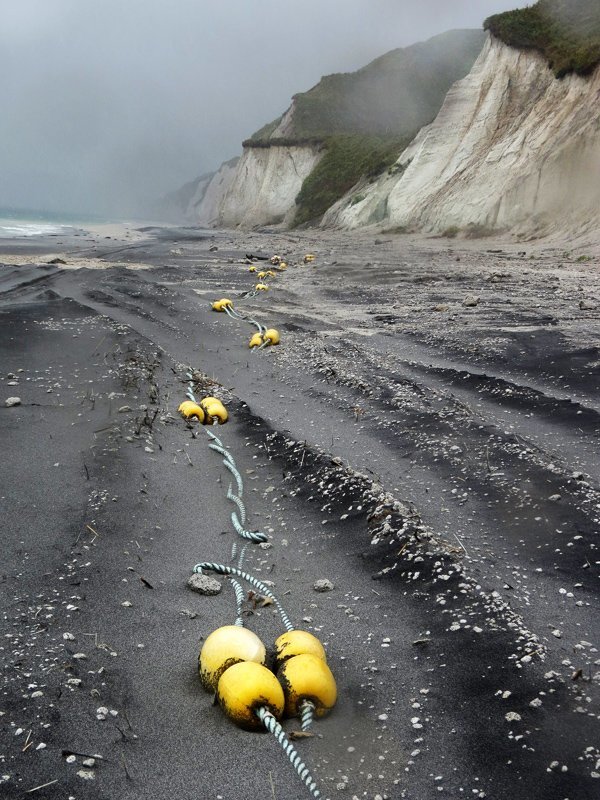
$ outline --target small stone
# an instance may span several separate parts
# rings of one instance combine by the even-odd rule
[[[190,577],[187,583],[188,588],[203,595],[213,596],[218,594],[221,592],[222,586],[214,577],[196,573]]]
[[[580,310],[594,310],[596,309],[596,305],[588,300],[584,299],[579,302],[579,306]]]
[[[551,634],[557,638],[561,638],[562,636],[562,632],[558,629],[554,629]]]
[[[96,713],[96,718],[99,720],[104,720],[108,717],[109,711],[107,707],[102,706],[102,707],[97,708]]]
[[[328,592],[334,589],[334,584],[328,579],[318,579],[313,585],[314,590],[321,593]]]
[[[36,746],[36,750],[41,750],[46,749],[47,746],[46,743],[41,742]]]
[[[88,767],[94,767],[97,761],[93,758],[85,758],[82,762],[83,766]]]
[[[449,305],[442,303],[434,306],[432,309],[435,312],[444,312],[449,310]]]
[[[5,406],[8,407],[12,407],[16,406],[21,405],[21,399],[22,398],[14,396],[16,397],[8,397],[5,401]]]
[[[120,413],[124,413],[129,412],[132,410],[130,406],[126,405],[122,406],[118,409],[119,414]]]
[[[509,713],[505,714],[505,718],[508,722],[519,721],[521,720],[521,715],[516,712],[507,712]]]
[[[478,305],[480,301],[480,297],[470,294],[463,299],[462,304],[465,307],[474,307]]]
[[[72,755],[67,756],[65,760],[67,761],[65,762],[71,764],[76,762],[76,756],[71,754]]]
[[[554,494],[548,497],[548,500],[551,502],[559,502],[561,499],[561,495],[557,493],[558,494]]]
[[[77,773],[78,776],[84,780],[93,780],[95,779],[95,775],[94,771],[81,769]]]
[[[128,608],[133,606],[131,605],[133,605],[131,601],[126,600],[121,603],[121,606]]]

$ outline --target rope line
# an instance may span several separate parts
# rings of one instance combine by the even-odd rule
[[[235,593],[236,609],[236,614],[235,625],[242,627],[244,626],[242,614],[242,606],[245,599],[245,593],[240,583],[234,579],[230,579]]]
[[[264,583],[248,573],[237,568],[211,562],[202,562],[194,565],[193,572],[202,574],[203,569],[225,575],[235,575],[241,578],[260,590],[262,594],[266,596],[272,600],[280,615],[284,626],[288,632],[295,629],[282,605],[276,597]]]
[[[225,467],[229,470],[234,477],[236,481],[238,490],[238,496],[241,498],[243,494],[243,484],[241,476],[235,465],[229,461],[224,459],[223,463]]]
[[[240,513],[240,518],[243,525],[246,521],[246,510],[245,505],[241,499],[241,498],[233,494],[231,485],[230,483],[227,494],[227,498],[234,503],[237,507]]]
[[[255,712],[267,729],[275,738],[284,751],[290,762],[305,785],[315,800],[319,800],[321,795],[316,783],[312,777],[309,770],[292,744],[288,739],[283,729],[270,711],[264,707],[261,707]]]
[[[236,512],[232,512],[231,517],[232,524],[236,531],[242,538],[247,539],[256,543],[260,543],[268,541],[268,538],[266,534],[262,532],[256,532],[245,530],[238,519]]]
[[[314,720],[314,715],[315,707],[313,703],[309,700],[304,700],[301,705],[301,730],[305,731],[309,730]]]

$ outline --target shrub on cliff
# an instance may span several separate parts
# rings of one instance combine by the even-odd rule
[[[305,180],[296,199],[297,209],[293,225],[300,225],[317,219],[323,215],[327,209],[355,185],[363,176],[374,178],[394,163],[409,141],[407,137],[382,137],[363,135],[341,135],[330,137],[324,142],[325,154]]]
[[[559,79],[572,71],[582,75],[590,74],[600,62],[600,0],[540,0],[533,6],[491,16],[484,22],[484,28],[505,43],[516,48],[528,48],[538,50],[548,59],[549,65]]]

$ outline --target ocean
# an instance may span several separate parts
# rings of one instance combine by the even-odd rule
[[[108,222],[105,218],[83,215],[72,215],[65,213],[26,209],[0,208],[0,239],[5,238],[32,237],[43,235],[55,235],[63,233],[67,230],[82,227],[87,223],[99,224]]]

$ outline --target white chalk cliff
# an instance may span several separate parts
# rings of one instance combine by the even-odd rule
[[[193,215],[199,224],[229,227],[250,227],[275,224],[291,224],[295,209],[295,200],[304,180],[310,173],[323,154],[318,146],[284,146],[270,144],[266,146],[255,146],[245,147],[242,155],[234,167],[222,165],[207,187],[201,200],[195,207]]]
[[[510,231],[527,235],[545,235],[557,229],[585,232],[600,229],[600,67],[588,78],[573,74],[557,80],[540,53],[513,49],[490,36],[470,73],[451,88],[435,121],[420,132],[392,169],[373,184],[358,185],[326,213],[322,225],[349,228],[379,223],[385,228],[402,227],[441,232],[452,227]]]

